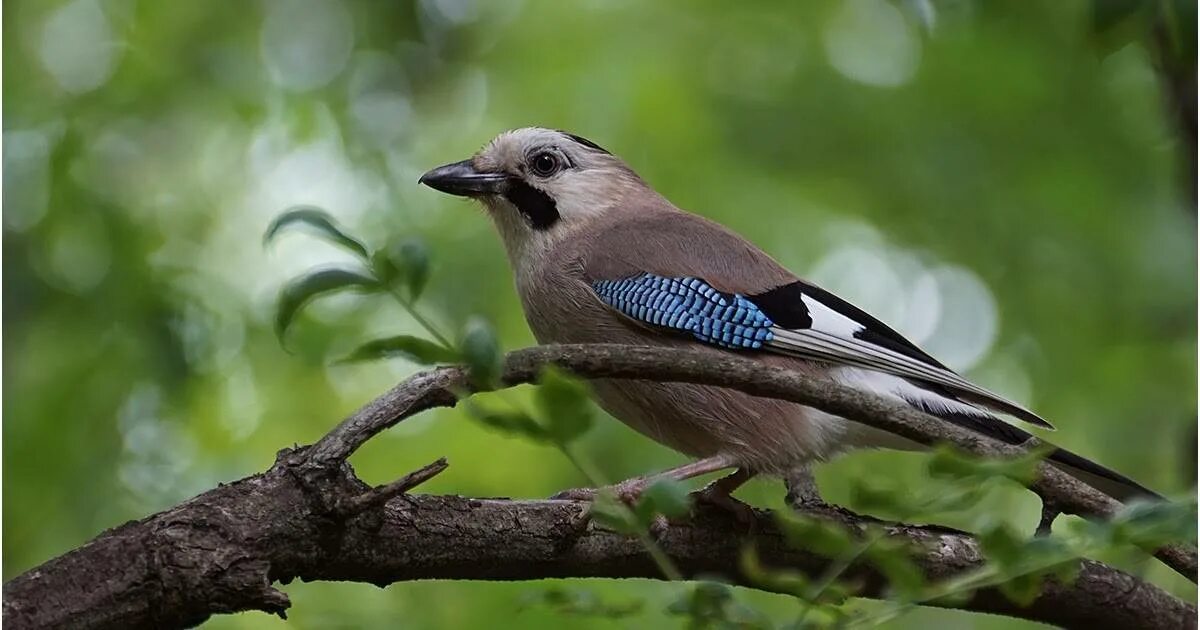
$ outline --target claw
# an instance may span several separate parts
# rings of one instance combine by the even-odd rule
[[[732,493],[753,475],[743,469],[721,479],[714,481],[703,488],[691,494],[694,508],[706,505],[724,511],[733,517],[752,534],[757,530],[758,519],[753,508],[749,505],[732,497]]]
[[[569,528],[576,536],[582,534],[587,530],[592,518],[591,504],[587,503],[580,511],[577,515],[570,520],[569,524]]]
[[[578,535],[586,531],[592,519],[592,507],[593,503],[601,492],[609,492],[619,500],[630,507],[634,506],[647,486],[646,478],[637,477],[614,485],[599,489],[593,488],[575,488],[562,491],[550,497],[550,500],[561,500],[577,502],[581,502],[585,504],[578,514],[570,521],[569,528]],[[656,520],[651,526],[650,535],[656,537],[666,530],[667,525],[665,520],[661,524]],[[656,534],[655,527],[660,529]]]
[[[652,540],[656,542],[661,542],[670,528],[670,523],[669,519],[661,514],[657,514],[653,518],[649,527],[649,534]]]
[[[641,495],[649,485],[647,479],[640,477],[636,477],[620,482],[611,488],[616,498],[632,508],[637,503]]]
[[[692,493],[694,507],[708,506],[724,512],[731,516],[751,533],[755,533],[758,523],[758,519],[753,507],[723,492],[714,492],[708,487]]]
[[[643,477],[635,477],[601,489],[591,488],[575,488],[562,491],[550,497],[551,500],[588,501],[594,501],[599,493],[603,490],[609,491],[619,500],[631,506],[635,504],[644,490],[648,485],[647,479]]]

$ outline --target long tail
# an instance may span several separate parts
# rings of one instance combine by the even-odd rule
[[[1166,500],[1163,496],[1149,489],[1137,482],[1121,474],[1065,449],[1057,448],[1047,457],[1049,461],[1059,469],[1119,501],[1126,503],[1135,499]]]
[[[941,388],[932,387],[925,383],[914,383],[898,377],[871,371],[848,368],[840,368],[835,376],[845,384],[875,393],[898,398],[915,408],[960,426],[1013,445],[1021,445],[1033,435]],[[1128,477],[1065,449],[1057,448],[1048,455],[1047,460],[1057,468],[1123,503],[1137,498],[1163,500],[1162,496]]]
[[[1047,461],[1057,468],[1117,500],[1126,503],[1134,499],[1166,500],[1162,496],[1124,475],[1066,449],[1056,447],[1047,457]],[[1021,445],[1033,435],[996,417],[952,412],[938,414],[938,410],[922,409],[950,422],[1014,445]]]

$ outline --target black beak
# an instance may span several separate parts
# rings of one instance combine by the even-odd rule
[[[418,184],[424,184],[438,191],[454,195],[471,197],[503,193],[507,186],[508,176],[502,173],[486,173],[477,171],[469,159],[438,167],[427,172],[419,180]]]

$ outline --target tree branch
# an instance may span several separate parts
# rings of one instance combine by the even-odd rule
[[[637,378],[724,386],[751,394],[797,402],[926,444],[951,443],[964,451],[987,457],[1014,457],[1040,444],[1034,440],[1021,447],[1007,444],[902,405],[828,380],[816,380],[792,371],[712,349],[670,349],[609,344],[537,346],[508,353],[502,380],[510,385],[535,381],[541,366],[552,363],[585,378]],[[311,457],[318,467],[346,458],[371,437],[408,416],[433,407],[455,405],[456,399],[452,391],[470,390],[471,385],[464,369],[453,367],[428,371],[412,378],[421,385],[415,388],[400,384],[340,424],[314,446]],[[1054,467],[1042,463],[1031,489],[1060,512],[1094,518],[1110,517],[1120,507],[1120,503]],[[1197,577],[1197,550],[1172,545],[1156,551],[1156,557],[1195,583]]]
[[[591,526],[579,529],[580,504],[570,502],[487,500],[400,494],[443,469],[438,461],[396,482],[373,489],[357,479],[345,459],[373,435],[422,410],[455,404],[454,392],[469,388],[461,368],[440,368],[415,375],[361,409],[312,446],[282,451],[268,471],[209,491],[164,512],[109,530],[81,547],[18,576],[4,586],[4,621],[16,628],[174,628],[198,624],[211,615],[254,609],[284,615],[290,601],[270,584],[292,580],[352,580],[384,585],[403,580],[438,578],[511,580],[553,577],[660,577],[638,541]],[[1010,455],[1021,450],[993,442],[911,410],[822,381],[813,381],[725,353],[611,346],[548,346],[512,352],[506,359],[504,381],[509,384],[533,381],[542,365],[552,362],[583,376],[678,380],[727,386],[811,405],[928,443],[944,440],[984,455]],[[1155,628],[1194,627],[1195,609],[1154,586],[1099,563],[1084,560],[1079,578],[1072,584],[1048,582],[1033,605],[1021,609],[992,588],[979,591],[960,607],[1072,627]],[[722,514],[701,512],[694,520],[665,528],[659,543],[687,576],[717,573],[744,584],[738,565],[745,528]],[[979,547],[970,535],[941,528],[891,524],[887,532],[919,542],[925,550],[917,560],[931,579],[942,579],[980,566]],[[1111,513],[1116,503],[1048,468],[1033,488],[1064,511],[1093,516]],[[786,545],[768,514],[759,512],[753,540],[764,559],[819,576],[829,561]],[[803,509],[858,530],[876,521],[814,503]],[[864,583],[863,596],[880,596],[884,581],[867,565],[853,565],[850,574]],[[1175,564],[1195,566],[1195,550],[1176,549]]]

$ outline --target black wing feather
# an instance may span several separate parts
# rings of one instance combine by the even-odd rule
[[[980,404],[1047,428],[1053,428],[1036,414],[964,379],[878,319],[824,289],[803,281],[795,281],[759,294],[747,296],[780,328],[772,344],[784,352],[798,354],[814,359],[874,369],[899,376],[913,384],[955,401]],[[823,312],[815,315],[808,310],[817,304],[837,318],[844,319],[849,328],[827,328],[820,321],[829,314]]]
[[[1121,501],[1139,498],[1162,500],[1162,496],[1130,478],[1063,448],[1056,448],[1046,457],[1051,463],[1067,466],[1094,476],[1106,486],[1098,489]],[[961,427],[986,435],[1012,445],[1020,445],[1035,436],[1013,425],[967,414],[951,413],[937,413],[935,415]]]
[[[899,333],[868,313],[832,293],[812,284],[798,280],[800,291],[814,298],[836,312],[862,325],[864,329],[854,335],[856,338],[897,352],[939,368],[950,371],[946,366],[922,350]]]

